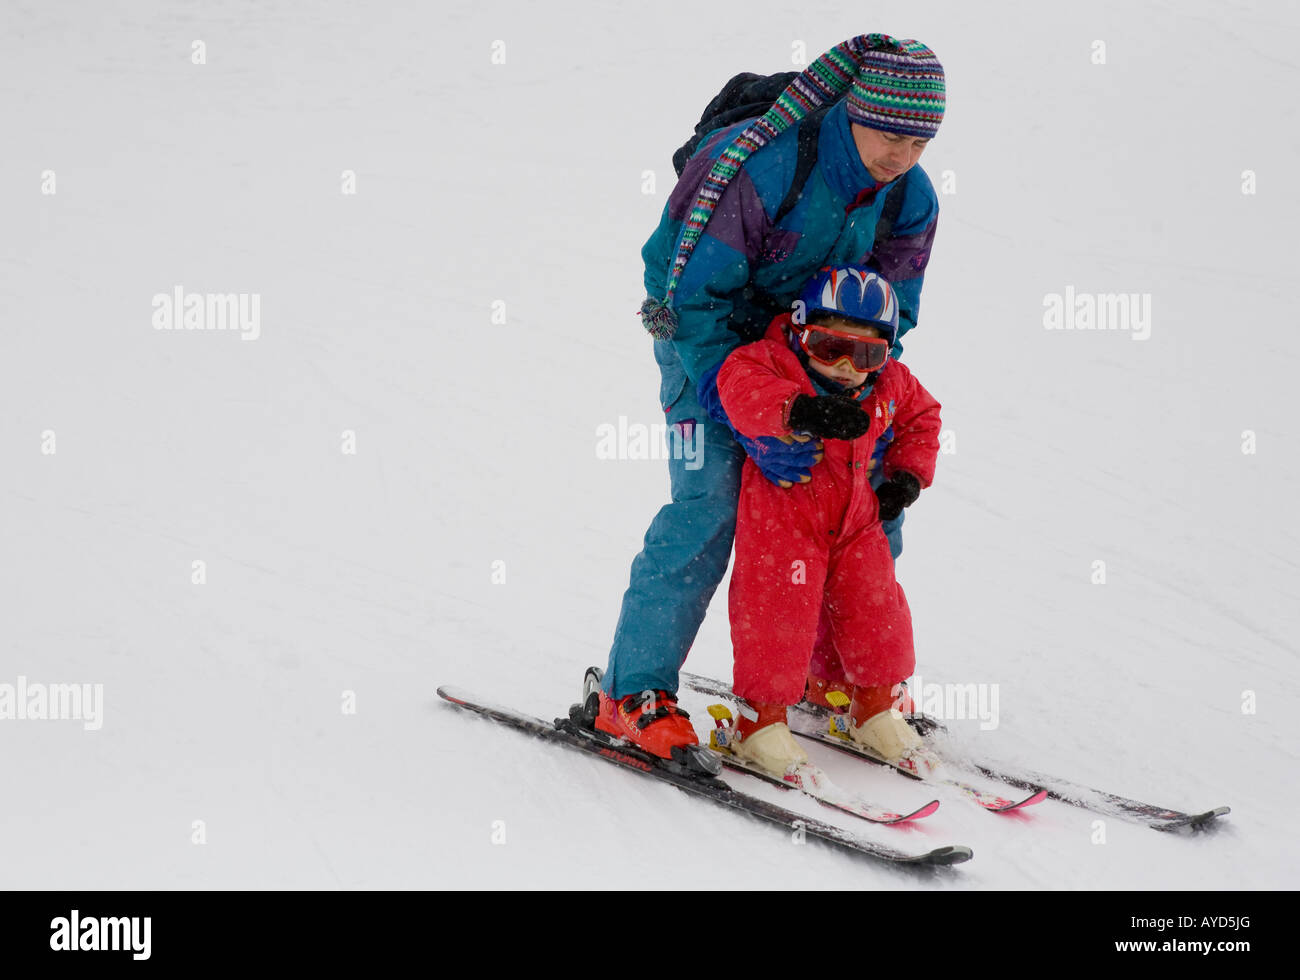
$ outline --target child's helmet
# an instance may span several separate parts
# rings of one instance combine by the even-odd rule
[[[823,312],[878,328],[892,346],[897,336],[899,309],[897,296],[891,284],[876,272],[863,265],[824,266],[804,287],[799,298],[802,305],[804,323],[814,313]]]

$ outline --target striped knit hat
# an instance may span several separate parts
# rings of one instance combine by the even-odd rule
[[[852,121],[880,130],[930,137],[936,132],[944,109],[944,79],[942,66],[929,48],[914,40],[897,40],[885,34],[866,34],[849,39],[827,51],[795,78],[766,113],[752,123],[723,150],[702,183],[692,209],[686,217],[663,300],[647,297],[639,312],[645,327],[655,339],[670,339],[679,322],[671,303],[682,273],[723,192],[750,155],[815,110],[849,93],[847,110]]]
[[[905,135],[928,138],[936,135],[945,107],[945,82],[943,69],[932,51],[916,40],[895,41],[895,46],[866,51],[853,85],[847,96],[847,112],[852,121],[871,128]]]

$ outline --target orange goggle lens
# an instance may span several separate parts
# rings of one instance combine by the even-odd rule
[[[870,338],[825,327],[806,325],[799,335],[800,346],[812,358],[829,366],[847,357],[857,371],[869,373],[883,367],[888,355],[890,342],[882,338]]]

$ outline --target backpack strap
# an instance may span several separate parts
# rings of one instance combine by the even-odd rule
[[[892,236],[893,228],[901,212],[908,178],[911,171],[910,167],[888,192],[883,205],[881,214],[877,221],[873,251],[877,250],[881,244]]]
[[[832,106],[827,105],[809,114],[799,125],[796,165],[792,183],[773,219],[773,224],[777,224],[786,217],[798,202],[803,189],[816,166],[818,155],[818,143],[821,125],[826,114]]]
[[[821,125],[826,114],[833,106],[828,105],[811,113],[799,126],[796,166],[791,185],[773,219],[773,224],[777,224],[790,213],[798,202],[803,189],[816,166],[818,158],[818,143]],[[884,241],[891,237],[893,228],[901,212],[909,170],[888,191],[877,223],[873,251]]]
[[[803,189],[816,166],[818,155],[818,139],[824,116],[832,106],[828,105],[811,113],[800,123],[797,133],[798,144],[795,171],[790,187],[772,220],[773,225],[778,224],[798,203]],[[788,310],[787,306],[750,282],[744,286],[741,294],[745,312],[759,311],[759,323],[750,325],[747,318],[738,320],[734,310],[731,319],[731,328],[748,341],[760,339],[772,317]]]
[[[889,191],[882,207],[882,212],[877,222],[872,251],[872,264],[878,269],[880,264],[875,259],[875,255],[880,249],[883,243],[892,237],[893,228],[901,212],[907,181],[911,171],[910,167]],[[914,319],[912,311],[900,305],[900,318]]]
[[[809,114],[799,125],[796,164],[792,182],[773,219],[773,224],[779,223],[797,204],[803,189],[815,168],[818,160],[818,142],[822,121],[832,105],[827,105]],[[673,158],[674,168],[680,178],[688,160],[711,131],[762,115],[764,106],[760,104],[746,104],[724,112],[707,116],[691,139],[676,151]]]

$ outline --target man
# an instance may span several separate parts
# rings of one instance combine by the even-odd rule
[[[945,74],[933,52],[920,42],[870,33],[846,41],[825,53],[795,79],[764,116],[713,133],[689,161],[656,229],[642,250],[648,293],[642,312],[661,372],[661,400],[673,438],[694,438],[701,451],[688,468],[680,453],[670,453],[671,502],[657,514],[633,565],[602,687],[596,726],[668,759],[674,747],[697,744],[693,726],[676,708],[677,676],[731,555],[742,464],[747,452],[769,479],[783,485],[807,481],[821,446],[793,432],[785,439],[748,440],[708,416],[717,405],[716,371],[731,349],[762,336],[775,310],[789,307],[804,283],[826,264],[869,264],[894,284],[900,303],[898,339],[915,325],[922,279],[933,239],[938,206],[931,182],[915,164],[943,118]],[[794,206],[775,220],[796,176],[801,120],[828,105],[816,134],[817,161]],[[900,206],[889,235],[878,242],[876,232],[891,187],[906,175]],[[900,519],[885,527],[896,557]],[[834,661],[833,651],[821,650],[818,662]]]

